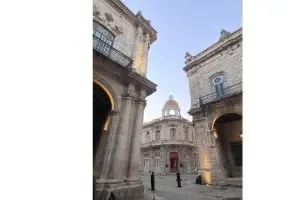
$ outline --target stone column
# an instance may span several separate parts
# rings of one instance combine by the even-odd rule
[[[112,167],[112,172],[111,174],[115,179],[124,180],[126,175],[126,172],[128,161],[127,157],[129,152],[128,151],[128,137],[130,118],[129,116],[132,114],[131,108],[132,100],[133,102],[133,98],[130,94],[127,94],[123,95],[122,115],[121,120],[118,131],[117,144],[116,150],[113,160],[114,158],[114,163]]]
[[[146,101],[144,99],[140,99],[142,100],[137,101],[136,114],[135,128],[133,133],[132,136],[131,150],[130,157],[130,161],[128,175],[128,182],[140,182],[139,170],[140,162],[140,136],[142,132],[143,121],[144,109],[146,105]]]
[[[214,136],[214,130],[210,130],[208,131],[208,135],[209,137],[211,142],[210,155],[212,167],[211,169],[212,173],[212,180],[213,184],[226,184],[226,181],[224,168],[221,161],[220,152],[219,143]]]

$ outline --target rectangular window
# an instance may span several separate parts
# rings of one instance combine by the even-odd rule
[[[186,131],[185,134],[185,140],[188,140],[188,131]]]
[[[155,158],[155,167],[158,168],[160,167],[160,158]]]
[[[159,141],[160,139],[160,132],[158,130],[156,133],[156,141]]]

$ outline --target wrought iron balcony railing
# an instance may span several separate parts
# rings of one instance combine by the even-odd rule
[[[95,53],[99,53],[109,58],[124,67],[130,67],[131,62],[132,64],[132,59],[122,53],[108,44],[97,36],[93,35],[93,49]]]
[[[242,83],[237,83],[217,92],[214,92],[200,97],[199,99],[199,103],[192,105],[191,109],[195,109],[199,108],[204,105],[211,103],[217,102],[230,97],[237,94],[242,93]]]

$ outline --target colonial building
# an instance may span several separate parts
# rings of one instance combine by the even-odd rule
[[[118,200],[125,199],[139,199],[143,198],[143,185],[140,179],[140,134],[142,131],[144,109],[146,105],[146,97],[156,91],[156,85],[146,78],[148,54],[150,46],[157,38],[157,32],[154,30],[149,21],[144,18],[139,11],[136,15],[131,11],[119,0],[94,0],[93,21],[93,126],[94,182],[94,200],[106,200],[110,198]]]
[[[219,41],[193,57],[187,52],[185,58],[186,60],[184,69],[187,74],[189,82],[191,101],[191,106],[189,114],[193,116],[193,122],[195,126],[195,132],[199,139],[198,142],[200,166],[200,172],[202,172],[204,180],[209,184],[226,184],[234,177],[242,177],[242,29],[239,29],[232,33],[222,30]]]
[[[193,126],[191,122],[181,116],[180,112],[180,108],[177,102],[176,102],[171,95],[166,102],[162,110],[162,116],[149,122],[144,124],[141,140],[141,157],[142,163],[141,167],[143,173],[148,173],[152,171],[158,174],[176,173],[179,170],[184,173],[190,173],[197,172],[198,160],[196,154],[196,143],[194,135]]]

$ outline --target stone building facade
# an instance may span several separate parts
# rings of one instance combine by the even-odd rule
[[[184,69],[187,74],[189,84],[191,100],[191,106],[189,113],[193,118],[193,122],[195,126],[195,132],[198,139],[198,146],[200,165],[200,170],[206,183],[211,184],[226,184],[231,177],[242,177],[242,29],[239,29],[232,33],[222,30],[220,40],[197,55],[193,56],[186,52]]]
[[[141,172],[146,173],[155,172],[155,174],[163,174],[176,173],[178,169],[183,173],[197,173],[198,169],[198,160],[196,144],[192,122],[189,121],[181,116],[180,112],[180,108],[177,102],[176,102],[171,95],[166,102],[162,110],[162,117],[153,120],[143,125],[143,130],[141,140]]]
[[[93,156],[94,160],[93,171],[93,184],[94,200],[102,200],[113,199],[117,200],[126,199],[139,199],[143,198],[143,185],[140,179],[140,133],[142,132],[144,109],[146,105],[145,98],[156,91],[156,84],[147,79],[147,62],[150,46],[157,38],[157,32],[154,30],[149,21],[144,18],[140,11],[136,14],[132,13],[120,0],[94,0],[93,5]]]

